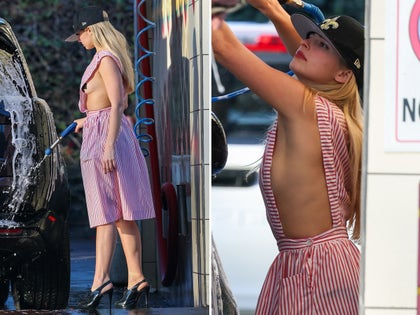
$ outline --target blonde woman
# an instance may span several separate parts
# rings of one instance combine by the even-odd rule
[[[128,288],[116,305],[122,308],[135,308],[140,297],[145,296],[146,307],[150,287],[142,272],[141,239],[136,221],[155,217],[147,167],[129,121],[123,114],[128,105],[127,95],[134,91],[134,73],[127,42],[123,35],[112,26],[105,11],[97,7],[91,6],[81,9],[74,17],[73,26],[75,33],[66,39],[66,41],[79,41],[87,50],[95,49],[96,51],[81,80],[80,91],[79,110],[87,116],[77,120],[76,132],[83,130],[83,140],[80,155],[80,161],[90,226],[96,229],[96,257],[95,272],[91,291],[87,299],[81,302],[78,306],[83,309],[95,309],[104,295],[108,295],[111,308],[113,288],[109,273],[118,231],[126,259],[128,271]]]
[[[266,148],[260,172],[260,185],[266,207],[268,220],[278,245],[279,252],[269,270],[257,303],[256,315],[286,314],[291,315],[314,314],[339,314],[358,315],[359,265],[360,252],[348,236],[347,225],[353,226],[353,237],[357,239],[360,234],[360,173],[362,138],[362,110],[358,89],[362,88],[364,45],[364,28],[349,16],[339,16],[328,19],[318,25],[306,16],[299,14],[290,16],[276,0],[250,0],[249,3],[258,9],[272,21],[293,58],[290,64],[294,77],[271,68],[241,44],[218,14],[213,17],[212,46],[216,60],[226,68],[277,111],[277,120],[267,136]]]

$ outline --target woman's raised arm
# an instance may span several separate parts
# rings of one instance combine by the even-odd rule
[[[275,27],[277,31],[279,36],[288,50],[289,54],[294,55],[301,41],[301,38],[293,26],[291,21],[290,16],[284,9],[278,0],[248,0],[248,3],[257,9],[268,18],[272,22]]]
[[[212,42],[213,52],[216,60],[240,80],[245,85],[274,108],[275,108],[280,115],[291,119],[294,115],[301,114],[301,107],[303,99],[305,87],[301,82],[280,71],[269,66],[243,45],[236,37],[221,17],[214,16],[212,22],[213,27],[212,34]]]

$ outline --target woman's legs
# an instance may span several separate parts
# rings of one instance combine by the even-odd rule
[[[110,269],[115,249],[116,241],[116,230],[114,224],[107,224],[96,227],[96,254],[95,273],[92,286],[92,291],[95,290],[108,280],[110,280]],[[104,288],[103,288],[102,292],[106,291],[112,287],[112,284],[110,284]]]
[[[130,221],[120,220],[116,222],[117,229],[119,234],[126,259],[127,263],[128,275],[128,282],[127,287],[130,288],[145,278],[142,269],[142,248],[140,232],[138,227],[136,221]],[[140,290],[149,284],[145,282],[139,286],[138,290]]]

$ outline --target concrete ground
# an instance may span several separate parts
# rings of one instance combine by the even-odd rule
[[[6,302],[4,309],[0,311],[1,314],[83,314],[98,314],[117,315],[121,314],[138,315],[209,315],[209,308],[173,307],[164,295],[155,290],[151,290],[149,297],[149,308],[144,308],[144,300],[139,301],[137,309],[131,310],[115,309],[113,305],[123,294],[124,288],[115,286],[112,300],[112,309],[108,309],[108,296],[104,297],[97,310],[88,312],[76,309],[76,306],[79,302],[89,291],[94,272],[95,254],[95,242],[94,237],[87,235],[82,237],[76,233],[71,233],[71,284],[68,308],[64,310],[46,311],[31,310],[17,311],[15,309],[11,295]]]

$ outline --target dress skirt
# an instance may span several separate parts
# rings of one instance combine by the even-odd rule
[[[83,127],[83,140],[80,155],[80,162],[90,227],[108,224],[120,220],[140,220],[154,218],[155,214],[147,166],[131,125],[124,115],[121,122],[120,130],[115,143],[115,157],[116,169],[106,175],[103,170],[101,161],[108,130],[110,114],[110,107],[102,110],[87,112],[87,118]]]

